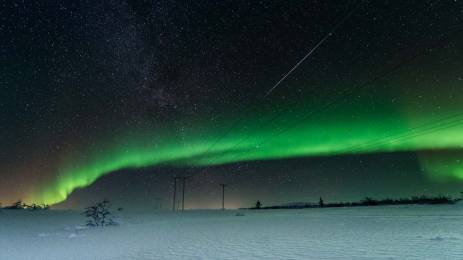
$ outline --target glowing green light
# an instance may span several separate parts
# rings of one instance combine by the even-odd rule
[[[332,111],[325,111],[312,117],[307,116],[314,107],[303,108],[284,114],[276,120],[269,123],[269,119],[274,116],[271,112],[255,113],[244,118],[243,123],[224,137],[223,134],[235,119],[217,123],[220,127],[206,123],[196,122],[195,127],[181,132],[174,128],[141,132],[134,129],[123,135],[96,142],[91,148],[85,148],[72,154],[59,170],[57,178],[36,194],[31,194],[29,200],[51,204],[63,201],[75,189],[88,186],[104,175],[121,169],[147,167],[165,164],[175,166],[203,166],[223,164],[243,161],[280,159],[307,156],[325,156],[362,153],[451,149],[463,148],[463,124],[451,124],[458,121],[455,117],[449,119],[448,127],[433,128],[433,122],[438,122],[450,114],[449,112],[434,113],[414,112],[402,113],[389,106],[376,104],[376,110],[371,110],[365,103],[354,106],[347,104]],[[463,180],[463,167],[456,167],[444,173]],[[436,178],[440,178],[442,170],[429,170]],[[432,169],[438,168],[438,159],[426,167]],[[442,122],[436,126],[447,126]]]

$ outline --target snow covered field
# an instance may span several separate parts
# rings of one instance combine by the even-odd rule
[[[259,259],[263,258],[282,259],[463,259],[463,204],[455,205],[421,206],[401,206],[291,210],[270,210],[252,211],[248,210],[208,211],[190,211],[183,213],[158,212],[137,214],[128,211],[120,213],[122,225],[117,227],[86,229],[81,226],[85,221],[79,212],[54,210],[33,212],[27,211],[4,210],[0,212],[0,259]],[[236,216],[236,212],[242,212],[246,216]]]

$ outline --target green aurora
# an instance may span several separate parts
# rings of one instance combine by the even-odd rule
[[[292,200],[323,194],[312,194],[313,188],[348,198],[352,183],[362,182],[362,176],[391,178],[393,184],[372,182],[372,186],[392,189],[372,195],[398,195],[407,192],[441,192],[458,190],[463,178],[463,110],[463,52],[462,1],[334,1],[177,1],[116,1],[96,3],[80,1],[52,5],[47,1],[29,1],[5,7],[1,28],[3,32],[0,106],[2,113],[0,128],[0,175],[1,203],[8,204],[20,199],[28,203],[56,204],[64,201],[75,191],[93,184],[101,177],[120,171],[151,173],[150,167],[166,167],[166,177],[183,171],[183,167],[202,167],[253,162],[238,168],[239,175],[251,172],[256,175],[242,182],[264,183],[273,175],[281,175],[281,182],[275,181],[261,189],[282,189],[261,199]],[[265,98],[264,94],[314,46],[315,51]],[[299,174],[303,177],[296,185],[310,184],[311,190],[300,189],[298,193],[286,192],[296,183],[284,182]],[[155,190],[164,179],[160,178],[151,182],[152,192],[167,198],[165,190]],[[226,174],[228,166],[211,169],[209,176]],[[134,186],[122,183],[130,191],[126,199],[130,199],[140,180],[134,177]],[[325,188],[324,176],[311,175],[320,173],[330,176],[326,182],[337,182]],[[369,183],[364,185],[361,196],[370,194]],[[242,200],[247,200],[251,194],[244,190]],[[384,160],[384,168],[378,169],[375,164]],[[214,189],[213,184],[193,188]],[[198,183],[203,184],[207,181],[199,174]],[[305,169],[319,163],[320,169]],[[311,161],[301,167],[297,161]],[[283,166],[273,171],[273,165]]]
[[[375,109],[370,109],[367,102],[363,102],[338,104],[330,109],[318,109],[319,113],[314,113],[314,105],[304,105],[294,110],[285,108],[276,113],[270,113],[267,108],[242,118],[225,117],[215,124],[199,122],[191,123],[194,127],[184,127],[181,131],[173,126],[155,131],[141,131],[134,129],[116,138],[112,137],[71,154],[60,167],[58,176],[43,189],[30,196],[28,200],[42,203],[53,204],[64,201],[75,189],[85,187],[93,183],[101,176],[123,169],[146,167],[160,165],[183,166],[208,166],[247,161],[281,159],[308,156],[329,156],[355,154],[412,151],[426,151],[434,156],[422,157],[424,170],[431,178],[439,181],[452,180],[463,180],[463,171],[459,164],[458,156],[451,157],[435,155],[444,150],[457,150],[463,148],[463,114],[456,113],[454,107],[429,106],[423,110],[410,109],[375,100]],[[437,108],[432,111],[429,107]]]

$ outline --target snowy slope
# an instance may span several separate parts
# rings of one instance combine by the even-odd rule
[[[283,210],[242,211],[246,216],[236,216],[237,211],[190,211],[183,213],[157,212],[138,214],[123,211],[121,218],[122,226],[99,229],[83,229],[80,225],[84,223],[84,218],[74,211],[47,211],[35,212],[4,210],[0,212],[0,259],[259,259],[263,258],[284,259],[463,259],[463,205],[440,205],[438,206],[404,206]]]

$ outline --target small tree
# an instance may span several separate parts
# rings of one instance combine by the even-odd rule
[[[257,209],[261,209],[262,204],[261,203],[259,200],[256,202],[256,204],[255,208]]]
[[[102,227],[106,226],[117,225],[112,216],[112,214],[109,210],[110,206],[110,202],[106,199],[101,202],[99,202],[92,206],[86,208],[84,212],[83,213],[84,216],[88,218],[86,225],[89,226],[93,227],[97,227],[101,226]]]
[[[324,202],[322,198],[323,197],[320,197],[319,202],[319,207],[322,208],[324,207]]]

